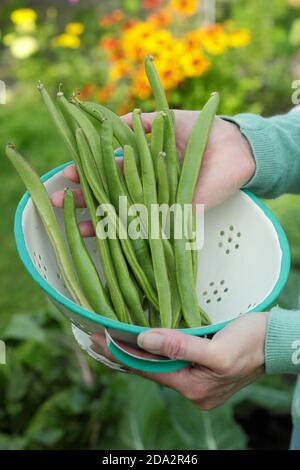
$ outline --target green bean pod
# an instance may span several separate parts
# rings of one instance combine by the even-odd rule
[[[198,258],[199,250],[195,249],[193,250],[192,251],[192,259],[194,276],[195,284],[197,280],[198,270]],[[193,213],[192,218],[193,216],[192,223],[193,224],[192,227],[194,232],[196,229],[196,214],[193,210]]]
[[[104,167],[107,181],[109,181],[109,191],[110,199],[121,219],[121,215],[119,212],[119,197],[125,197],[127,202],[127,207],[131,205],[132,201],[130,200],[124,180],[116,165],[112,143],[112,125],[108,119],[104,119],[101,124],[101,144],[104,157]],[[149,253],[146,241],[141,238],[136,239],[132,239],[131,242],[138,261],[154,288],[155,283],[151,259]],[[122,220],[123,223],[129,223],[135,218],[128,215],[128,221]]]
[[[110,120],[113,127],[113,133],[116,138],[122,147],[127,144],[132,146],[135,151],[136,149],[136,143],[134,134],[131,128],[116,114],[114,112],[98,103],[90,102],[86,101],[84,102],[78,101],[81,108],[90,115],[94,117],[95,119],[100,120],[102,116]]]
[[[133,115],[133,128],[135,133],[141,164],[142,180],[144,196],[144,202],[148,211],[149,223],[149,241],[153,264],[154,272],[158,295],[159,303],[159,308],[161,319],[161,325],[165,328],[170,328],[172,324],[172,316],[171,293],[166,263],[162,241],[160,234],[157,240],[151,236],[152,225],[151,216],[151,208],[152,204],[157,204],[157,196],[154,169],[150,151],[141,121],[140,110],[134,110]]]
[[[134,155],[134,149],[129,145],[125,145],[123,149],[123,161],[124,175],[128,192],[134,204],[143,204],[143,190]]]
[[[197,119],[191,132],[187,146],[178,187],[177,196],[177,202],[182,207],[186,204],[191,204],[199,173],[202,159],[207,143],[209,135],[217,109],[219,102],[219,96],[215,92],[208,101]],[[182,303],[183,316],[188,327],[195,327],[200,326],[201,321],[195,284],[191,252],[186,249],[186,240],[184,236],[179,239],[174,239],[177,281]]]
[[[64,96],[64,95],[61,91],[57,93],[57,97],[60,103],[61,107],[77,124],[77,126],[81,128],[85,134],[89,144],[93,157],[95,161],[97,170],[98,178],[100,179],[105,192],[108,192],[108,186],[106,181],[104,172],[103,167],[103,162],[102,151],[100,142],[100,138],[95,128],[87,116],[83,113],[81,109],[77,107],[74,103],[70,103]]]
[[[54,103],[43,84],[39,82],[37,87],[42,97],[43,101],[50,116],[53,122],[59,133],[62,137],[67,147],[70,152],[73,159],[76,160],[77,156],[77,152],[76,141],[74,136],[71,130],[68,125],[64,116]]]
[[[169,204],[170,196],[168,177],[167,171],[166,160],[166,156],[165,152],[161,152],[158,154],[157,165],[157,172],[158,194],[158,203],[161,204]]]
[[[158,74],[154,64],[152,56],[147,56],[145,60],[145,69],[158,109],[166,113],[166,114],[164,145],[164,150],[167,155],[167,163],[169,180],[170,190],[170,204],[175,203],[178,182],[179,166],[179,161],[176,148],[176,137],[174,119],[172,111],[170,111],[165,93]]]
[[[55,105],[43,85],[39,84],[39,90],[41,93],[47,109],[54,123],[70,151],[73,158],[76,164],[79,175],[82,192],[90,214],[91,220],[95,230],[98,222],[96,214],[96,206],[83,169],[83,164],[78,153],[77,146],[77,142],[74,138],[63,115]],[[100,258],[103,265],[107,283],[116,313],[119,319],[126,321],[128,320],[128,314],[125,302],[120,291],[112,263],[107,240],[102,240],[96,238]],[[97,168],[90,149],[87,145],[84,149],[88,149],[88,154],[90,157],[88,170],[93,176],[94,184],[99,187],[100,180],[97,177]],[[100,189],[104,203],[109,202],[104,191]],[[79,131],[82,142],[86,142],[83,131]],[[64,103],[63,99],[60,103]]]
[[[153,163],[155,174],[157,179],[157,170],[158,164],[157,162],[159,153],[163,151],[164,139],[164,130],[166,115],[165,111],[159,111],[155,117],[152,124],[150,146]]]
[[[97,313],[102,314],[114,320],[118,319],[109,305],[109,304],[96,268],[83,240],[80,233],[76,218],[76,214],[75,199],[73,193],[70,189],[65,189],[64,196],[64,218],[66,234],[76,272],[83,291],[90,304]]]
[[[128,315],[124,299],[117,278],[116,267],[112,260],[112,253],[110,249],[110,244],[111,240],[104,238],[103,229],[100,233],[101,237],[96,236],[99,251],[105,277],[109,288],[112,301],[118,315],[120,321],[126,322],[128,318]],[[87,161],[92,162],[93,160],[89,147],[82,129],[79,128],[76,132],[76,138],[83,168],[83,172],[89,182],[89,176],[90,168]],[[95,219],[95,214],[91,217],[95,230],[102,230],[102,225],[98,224],[99,220],[97,215]],[[118,245],[118,240],[113,240],[117,243],[114,245]],[[117,250],[118,246],[115,247]]]
[[[126,228],[113,209],[107,196],[99,184],[97,179],[93,170],[93,159],[86,140],[82,138],[82,130],[76,137],[80,139],[81,145],[81,156],[84,173],[93,192],[95,197],[99,204],[105,204],[107,209],[107,215],[112,229],[119,237],[122,248],[128,262],[140,286],[141,286],[150,302],[157,308],[158,302],[156,293],[142,268],[139,263],[130,241],[127,236],[127,230]]]
[[[117,166],[114,154],[113,143],[113,132],[111,123],[108,119],[104,118],[101,122],[100,137],[102,154],[104,158],[103,159],[103,167],[105,174],[105,178],[109,183],[108,188],[108,192],[110,199],[112,203],[115,207],[118,212],[119,204],[119,196],[125,196],[128,200],[128,194],[126,186]]]
[[[37,209],[54,250],[57,262],[63,278],[70,293],[75,301],[83,307],[89,310],[92,310],[91,306],[79,286],[76,279],[67,253],[66,246],[47,192],[38,175],[25,159],[18,153],[14,145],[8,144],[6,147],[6,154],[9,159],[19,174],[29,193]]]

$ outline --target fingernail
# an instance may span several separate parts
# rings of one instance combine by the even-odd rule
[[[146,333],[141,333],[138,337],[138,345],[142,348],[153,353],[157,353],[160,352],[164,339],[163,335],[159,334],[160,333],[144,332]]]

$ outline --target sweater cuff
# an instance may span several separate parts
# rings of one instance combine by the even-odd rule
[[[275,306],[270,312],[268,316],[268,321],[265,345],[265,366],[267,374],[280,373],[300,374],[300,311],[295,311],[285,310]]]
[[[281,194],[280,190],[282,186],[281,182],[284,181],[286,172],[286,163],[279,157],[275,143],[277,138],[273,135],[275,131],[271,123],[267,119],[257,115],[244,113],[246,114],[239,114],[233,117],[221,116],[222,118],[239,126],[241,132],[248,141],[251,146],[256,165],[256,170],[254,175],[243,188],[247,188],[256,194],[257,196],[266,198],[271,197],[276,197]]]

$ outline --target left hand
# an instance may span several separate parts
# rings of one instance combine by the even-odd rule
[[[221,405],[233,394],[255,380],[264,373],[264,347],[268,313],[250,313],[233,321],[211,339],[191,336],[177,331],[164,329],[156,329],[140,334],[138,338],[138,345],[146,351],[173,359],[184,360],[191,362],[190,366],[176,372],[164,373],[149,373],[133,370],[132,372],[176,390],[203,410],[208,410]],[[106,345],[105,337],[101,333],[93,336],[94,350],[114,360]]]

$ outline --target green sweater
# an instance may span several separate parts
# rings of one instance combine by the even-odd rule
[[[254,177],[244,186],[259,196],[265,198],[273,198],[285,193],[300,193],[300,107],[294,109],[289,114],[266,118],[250,114],[240,114],[232,118],[227,119],[236,123],[251,145],[256,163],[256,171]],[[274,307],[269,315],[265,347],[265,363],[266,373],[270,374],[279,373],[300,374],[300,311],[289,311]],[[299,375],[294,395],[292,407],[292,414],[295,427],[300,433],[300,377]]]

